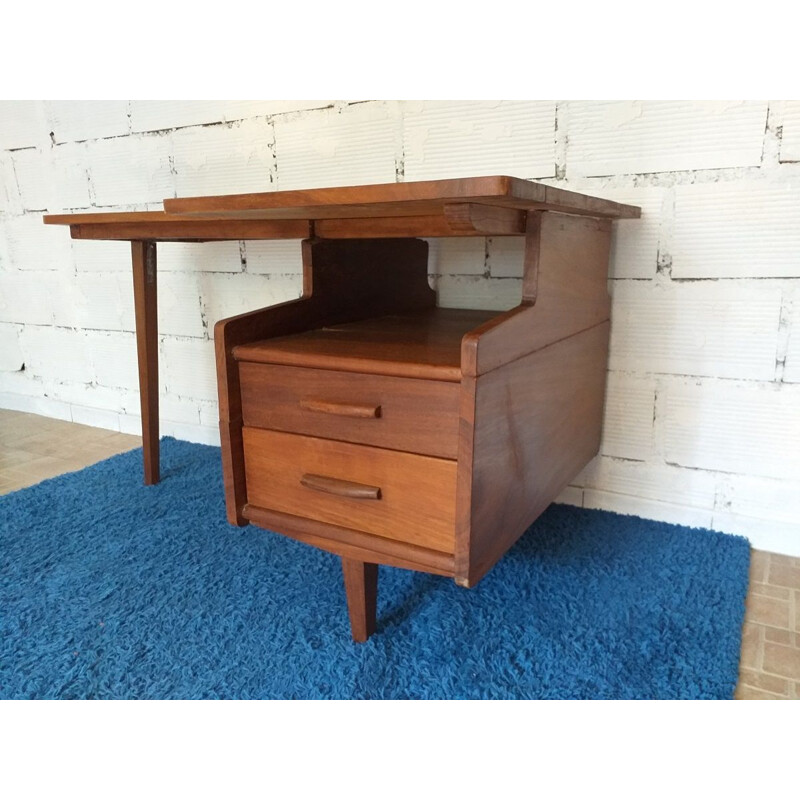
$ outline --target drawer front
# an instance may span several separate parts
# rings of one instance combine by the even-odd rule
[[[317,369],[241,362],[239,366],[244,425],[296,433],[454,459],[457,455],[459,412],[459,383],[401,378]]]
[[[249,504],[413,544],[446,553],[454,553],[456,478],[456,462],[336,441],[245,427],[243,431],[247,498]]]

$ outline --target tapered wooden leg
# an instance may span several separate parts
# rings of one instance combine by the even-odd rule
[[[342,557],[342,564],[347,601],[353,640],[357,642],[365,642],[375,630],[376,624],[376,611],[378,568],[377,564],[363,562]]]
[[[131,241],[136,332],[139,376],[144,466],[144,484],[149,485],[158,483],[160,478],[159,463],[159,416],[158,337],[157,314],[156,244],[152,241]]]

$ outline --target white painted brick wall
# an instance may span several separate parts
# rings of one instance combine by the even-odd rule
[[[609,277],[615,279],[649,279],[656,275],[666,190],[659,188],[597,188],[589,185],[584,188],[576,185],[575,190],[623,203],[641,207],[641,218],[634,220],[621,220],[613,224]]]
[[[254,274],[289,275],[302,275],[302,261],[301,242],[297,240],[269,240],[265,241],[249,241],[243,244],[247,272]]]
[[[782,132],[782,137],[780,149],[780,162],[796,162],[800,161],[800,101],[786,101],[783,109]]]
[[[614,281],[613,287],[611,350],[609,362],[610,369],[643,372],[771,380],[775,377],[775,364],[781,303],[781,287],[759,281],[744,281],[719,285],[712,282],[697,282],[678,284],[649,281]]]
[[[569,177],[662,172],[680,170],[699,170],[729,167],[758,166],[761,160],[767,113],[767,102],[620,101],[586,101],[568,103],[568,147],[567,164]]]
[[[727,381],[690,381],[678,379],[666,387],[664,430],[664,454],[667,462],[686,467],[784,479],[800,480],[800,386]]]
[[[40,101],[18,100],[1,100],[0,105],[0,149],[9,150],[42,145],[48,138],[48,130],[44,112],[44,106]]]
[[[129,112],[129,101],[49,101],[45,103],[45,110],[49,128],[56,143],[84,141],[90,139],[107,138],[127,135],[130,131]]]
[[[400,133],[400,111],[397,103],[366,103],[340,109],[336,108],[277,118],[274,122],[277,169],[277,188],[282,190],[368,183],[395,183],[400,149],[398,141]]]
[[[175,132],[172,138],[176,191],[178,196],[212,195],[230,193],[263,192],[274,188],[275,179],[274,164],[274,129],[264,118],[239,123],[187,128]]]
[[[560,501],[747,535],[757,547],[800,555],[800,172],[800,102],[744,103],[520,101],[352,102],[322,101],[0,101],[0,406],[138,433],[140,426],[129,243],[70,240],[67,229],[42,226],[41,211],[157,209],[165,197],[506,173],[641,206],[643,219],[614,223],[609,288],[613,296],[611,359],[600,454],[561,496]],[[299,241],[158,245],[162,434],[218,444],[213,324],[223,317],[297,297],[302,289]],[[523,249],[521,238],[431,240],[430,276],[441,306],[504,309],[520,302]]]
[[[677,278],[693,278],[800,277],[800,182],[796,181],[771,183],[750,181],[723,182],[678,186],[675,190],[675,226],[672,250],[672,277]]]
[[[24,357],[19,342],[19,338],[22,326],[18,325],[5,323],[0,323],[0,372],[13,372],[22,369],[24,362]]]
[[[168,136],[152,135],[148,136],[135,136],[95,140],[87,144],[90,166],[90,177],[96,206],[111,206],[125,204],[159,203],[165,198],[174,196],[175,182],[171,167],[172,141]]]
[[[409,181],[510,173],[525,178],[550,177],[555,175],[555,103],[550,101],[520,102],[516,101],[454,102],[407,102],[403,104],[403,146],[405,179]]]
[[[654,427],[655,380],[652,376],[612,372],[608,372],[602,439],[600,451],[603,455],[639,461],[644,461],[653,453]]]

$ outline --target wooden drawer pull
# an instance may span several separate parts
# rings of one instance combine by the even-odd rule
[[[313,474],[304,474],[301,478],[301,484],[311,489],[343,497],[358,499],[370,499],[377,500],[381,499],[381,487],[372,486],[344,480]]]
[[[301,400],[299,404],[304,410],[335,415],[357,418],[379,418],[381,415],[381,405],[367,405],[338,403],[310,400]]]

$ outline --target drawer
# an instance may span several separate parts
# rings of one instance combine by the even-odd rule
[[[455,459],[457,455],[460,383],[392,377],[321,369],[239,362],[243,425],[377,446],[391,449]]]
[[[253,428],[243,428],[247,502],[251,505],[361,531],[447,553],[454,553],[456,485],[456,462],[447,460],[324,439]]]

